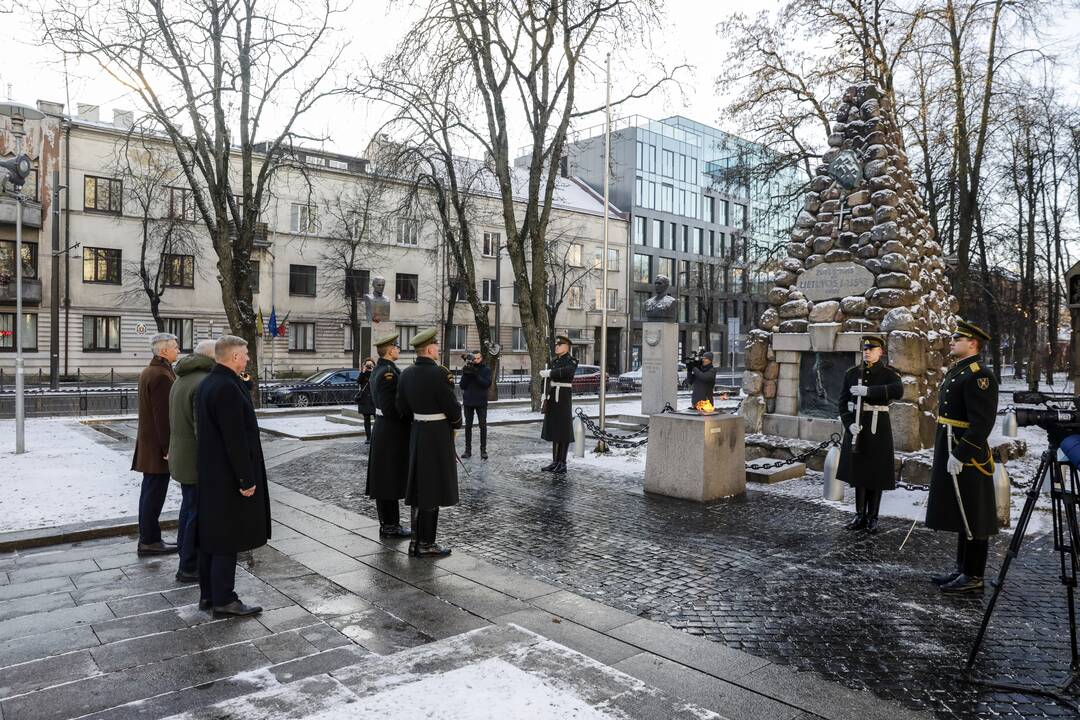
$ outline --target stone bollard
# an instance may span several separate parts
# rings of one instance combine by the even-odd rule
[[[826,454],[823,470],[823,499],[833,501],[843,501],[845,492],[844,483],[837,478],[840,455],[840,448],[834,444]]]
[[[1000,528],[1006,528],[1011,526],[1011,483],[1004,463],[998,462],[995,466],[993,478],[998,522]]]
[[[575,447],[574,454],[576,458],[584,458],[585,454],[585,428],[584,423],[580,417],[575,417],[573,422],[574,440]]]

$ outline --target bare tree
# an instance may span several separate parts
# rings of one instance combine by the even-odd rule
[[[569,233],[552,233],[547,237],[545,262],[549,283],[544,305],[547,315],[547,347],[554,347],[557,314],[572,294],[578,295],[582,309],[584,305],[584,283],[591,278],[600,278],[602,272],[606,272],[607,259],[591,259],[583,257],[584,247]],[[606,303],[608,298],[602,298],[602,302]]]
[[[171,144],[216,254],[224,310],[232,332],[248,340],[250,356],[249,373],[258,376],[257,323],[249,276],[256,227],[276,169],[291,164],[291,145],[304,138],[302,119],[320,100],[337,91],[329,86],[331,70],[341,57],[345,46],[334,43],[331,23],[342,10],[333,0],[168,0],[69,0],[48,3],[40,16],[45,40],[66,55],[90,59],[137,97],[153,125]]]

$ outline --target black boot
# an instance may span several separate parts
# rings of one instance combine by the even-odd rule
[[[878,516],[882,495],[882,490],[873,490],[868,491],[867,506],[867,523],[866,527],[869,533],[874,534],[878,534]]]
[[[856,515],[854,519],[845,526],[845,530],[861,530],[866,528],[868,523],[866,490],[860,487],[856,487]]]
[[[552,443],[552,462],[549,464],[541,468],[542,471],[553,471],[558,464],[559,460],[559,443]]]
[[[940,590],[944,593],[951,594],[981,593],[984,589],[984,581],[982,577],[971,576],[963,574],[960,574],[952,581],[940,586]]]
[[[414,505],[411,509],[411,538],[408,549],[408,556],[417,556],[418,542],[418,525],[418,507]]]
[[[465,450],[461,457],[463,460],[471,457],[472,430],[471,426],[466,426],[465,431]]]
[[[566,457],[567,458],[569,443],[558,443],[558,449],[557,464],[551,471],[557,474],[565,474],[567,471]]]

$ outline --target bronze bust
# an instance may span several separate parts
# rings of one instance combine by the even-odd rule
[[[677,313],[678,307],[676,299],[668,293],[670,286],[670,279],[661,274],[654,278],[654,295],[645,301],[645,310],[646,320],[652,321],[673,322],[677,320]]]
[[[390,315],[390,300],[384,296],[385,280],[382,276],[373,276],[371,284],[371,292],[364,295],[363,299],[368,321],[372,323],[379,323],[388,320]]]

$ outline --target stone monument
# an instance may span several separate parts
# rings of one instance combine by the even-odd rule
[[[654,295],[645,302],[646,317],[642,331],[642,414],[651,415],[662,412],[667,403],[676,408],[678,383],[678,326],[676,321],[677,302],[668,292],[671,282],[665,275],[657,275],[654,281]]]
[[[743,386],[746,396],[740,409],[749,431],[818,441],[839,430],[835,407],[843,370],[859,361],[859,336],[866,331],[888,336],[888,362],[900,371],[904,385],[904,397],[890,406],[896,449],[913,450],[932,445],[938,389],[947,361],[947,343],[959,304],[952,295],[941,251],[911,177],[901,135],[889,101],[875,84],[865,82],[848,87],[838,108],[825,154],[807,193],[768,298],[771,307],[763,312],[758,328],[748,335]]]
[[[371,291],[362,297],[366,320],[371,330],[370,335],[372,339],[383,336],[393,331],[389,322],[390,316],[390,301],[384,294],[386,281],[382,276],[376,275],[371,279]],[[375,357],[375,347],[364,348],[368,357]]]
[[[707,415],[679,413],[667,413],[650,416],[648,451],[646,459],[645,492],[701,502],[708,502],[745,493],[746,488],[745,436],[742,418],[736,415]]]

